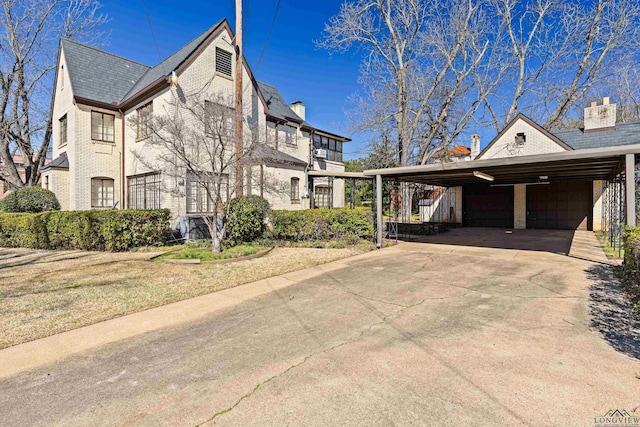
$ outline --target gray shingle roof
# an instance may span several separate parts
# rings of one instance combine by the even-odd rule
[[[293,165],[306,166],[307,163],[297,158],[264,145],[259,145],[251,155],[252,160],[263,162],[269,162],[283,164],[289,164]]]
[[[168,76],[194,52],[204,41],[224,20],[221,20],[194,39],[185,45],[180,49],[154,67],[149,69],[121,99],[123,101],[130,99],[137,93],[158,79],[164,76]]]
[[[257,83],[268,106],[269,114],[274,117],[285,120],[295,119],[293,121],[303,122],[303,119],[296,114],[285,101],[277,88],[266,83],[258,81]]]
[[[295,113],[286,102],[276,87],[263,82],[257,81],[258,86],[268,106],[269,112],[268,110],[269,115],[279,119],[300,122],[302,126],[338,136],[338,137],[345,138],[338,135],[316,128],[306,121],[304,120]],[[344,138],[348,141],[351,139]]]
[[[61,43],[63,48],[73,91],[75,96],[105,103],[118,103],[123,98],[150,67],[98,49],[94,47],[84,45],[69,39],[62,39]]]
[[[47,164],[42,168],[43,171],[52,168],[63,169],[67,169],[69,168],[69,164],[67,154],[66,152],[63,152],[56,158]]]
[[[555,131],[552,133],[575,150],[595,148],[621,146],[635,144],[640,144],[640,122],[632,123],[617,123],[614,130],[607,130],[584,133],[583,129],[576,128],[572,129]]]

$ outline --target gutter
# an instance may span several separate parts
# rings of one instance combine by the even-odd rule
[[[119,109],[120,115],[121,113],[122,127],[121,135],[122,139],[121,156],[120,162],[121,160],[120,170],[121,168],[121,204],[120,202],[121,209],[125,209],[125,149],[125,118],[123,110]]]

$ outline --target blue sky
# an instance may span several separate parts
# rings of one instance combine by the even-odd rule
[[[305,103],[307,120],[316,127],[348,136],[344,111],[348,108],[347,97],[360,89],[357,82],[360,57],[356,54],[340,54],[331,56],[327,51],[315,49],[313,41],[320,38],[325,22],[339,11],[341,0],[325,0],[313,2],[281,0],[272,35],[262,61],[258,67],[258,60],[263,49],[278,0],[244,0],[244,53],[257,79],[277,86],[288,103],[298,99]],[[235,24],[235,0],[206,1],[202,0],[187,1],[145,0],[161,56],[165,58],[225,16],[233,28]],[[145,14],[142,0],[104,0],[104,11],[112,20],[106,26],[111,32],[108,44],[102,48],[113,53],[150,65],[156,65],[160,60]],[[352,135],[354,140],[345,147],[345,159],[359,157],[365,154],[364,135]]]

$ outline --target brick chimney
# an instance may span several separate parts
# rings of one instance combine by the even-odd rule
[[[592,102],[590,106],[584,109],[584,129],[585,133],[590,132],[611,129],[615,128],[616,118],[616,104],[610,104],[609,97],[604,97],[602,105],[597,105],[597,102]]]
[[[477,134],[475,134],[471,136],[471,150],[470,157],[471,155],[471,160],[473,160],[479,155],[480,151],[480,136]]]
[[[297,100],[292,103],[290,107],[298,116],[304,120],[305,120],[305,105],[299,100]]]

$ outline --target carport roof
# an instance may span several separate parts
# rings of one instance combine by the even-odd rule
[[[372,177],[380,174],[384,179],[395,179],[401,181],[425,183],[442,186],[457,186],[470,183],[487,182],[473,175],[475,170],[494,177],[493,184],[511,184],[540,182],[540,176],[546,176],[549,181],[575,179],[606,180],[623,171],[625,154],[640,154],[640,144],[613,147],[568,151],[556,153],[459,162],[439,163],[424,165],[368,170],[364,171],[364,175]]]

